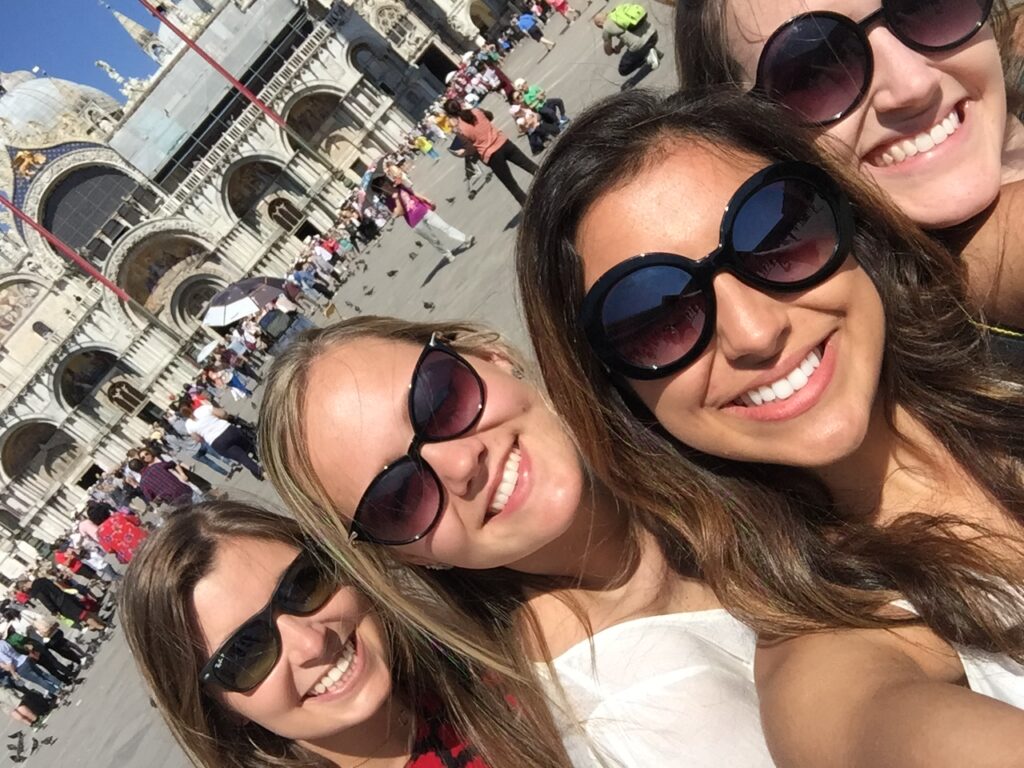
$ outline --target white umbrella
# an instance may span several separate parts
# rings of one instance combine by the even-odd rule
[[[229,325],[241,319],[257,313],[261,308],[253,298],[247,296],[228,304],[210,307],[204,316],[203,323],[212,327],[220,327]]]
[[[203,346],[197,354],[196,358],[197,362],[201,362],[208,358],[212,353],[222,342],[218,340],[214,340]]]

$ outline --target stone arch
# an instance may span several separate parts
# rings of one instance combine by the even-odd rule
[[[0,337],[5,336],[16,328],[23,319],[29,315],[46,293],[44,285],[34,276],[22,275],[13,275],[0,280]]]
[[[234,163],[225,171],[223,185],[223,203],[228,214],[236,218],[242,218],[253,213],[260,203],[276,191],[287,190],[299,196],[303,195],[303,189],[286,171],[284,162],[277,158],[267,155],[256,155],[242,158]]]
[[[470,19],[474,27],[482,33],[487,33],[497,24],[498,19],[493,10],[482,0],[472,0],[468,5]]]
[[[54,390],[59,402],[70,410],[78,407],[93,395],[112,374],[123,369],[117,354],[108,348],[100,346],[82,347],[67,355],[58,364],[54,374]]]
[[[57,424],[49,420],[38,419],[21,422],[10,428],[0,439],[0,471],[7,482],[33,472],[52,473],[58,460],[76,449],[77,445],[72,437],[59,428]]]
[[[284,197],[279,197],[270,202],[268,208],[268,214],[273,221],[287,231],[290,231],[298,226],[301,221],[305,218],[292,201]]]
[[[285,114],[288,125],[308,144],[328,155],[336,165],[344,167],[351,164],[359,155],[358,141],[361,130],[360,122],[345,103],[344,94],[329,88],[317,88],[304,91],[291,101]],[[290,134],[284,138],[293,150],[299,149],[295,139]]]
[[[394,97],[400,93],[406,72],[406,66],[399,60],[385,49],[367,42],[359,42],[351,46],[349,55],[350,63],[357,71],[375,87],[387,96]]]

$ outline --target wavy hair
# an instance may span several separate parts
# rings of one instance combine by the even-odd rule
[[[296,521],[246,504],[222,501],[197,505],[175,513],[161,530],[149,538],[130,564],[119,599],[127,641],[137,665],[173,735],[193,763],[201,768],[329,768],[334,765],[291,740],[281,737],[252,722],[244,722],[205,690],[198,677],[208,655],[194,611],[192,595],[197,582],[211,570],[218,548],[226,541],[237,538],[279,541],[300,548],[311,546]],[[493,768],[517,768],[522,765],[565,766],[559,741],[556,749],[547,746],[525,709],[510,709],[507,696],[518,696],[520,685],[497,675],[479,675],[459,658],[404,621],[395,612],[369,595],[372,607],[381,622],[390,655],[394,694],[413,704],[425,696],[440,699],[453,724]],[[339,569],[339,579],[346,580],[347,574]],[[332,559],[321,557],[328,568]],[[318,545],[311,550],[325,554]]]
[[[777,107],[728,91],[702,97],[633,91],[606,99],[579,116],[548,155],[531,188],[517,244],[517,268],[521,301],[541,370],[556,408],[574,431],[586,459],[600,480],[627,505],[671,526],[694,553],[696,568],[729,610],[766,636],[788,636],[823,629],[888,627],[906,621],[885,607],[900,596],[913,602],[923,622],[947,641],[1024,658],[1024,624],[1005,620],[1019,615],[1019,597],[1003,585],[1020,583],[1020,560],[989,552],[992,535],[945,514],[905,516],[882,528],[844,517],[823,485],[805,470],[731,461],[702,454],[676,441],[660,428],[627,386],[611,376],[590,349],[578,318],[584,291],[581,258],[575,247],[578,225],[588,208],[604,193],[653,163],[675,142],[696,142],[721,153],[747,153],[769,161],[799,160],[825,166],[849,194],[858,224],[853,253],[881,293],[887,327],[880,394],[890,426],[897,404],[919,420],[983,488],[1018,520],[1023,520],[1024,394],[1019,373],[993,368],[983,336],[964,309],[963,267],[891,206],[855,169],[822,154],[809,130],[790,127]]]

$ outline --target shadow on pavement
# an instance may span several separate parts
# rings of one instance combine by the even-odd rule
[[[450,264],[443,256],[440,260],[426,277],[420,287],[424,287],[430,283],[439,271]]]
[[[512,219],[510,219],[503,229],[503,231],[507,231],[512,230],[516,228],[520,222],[521,216],[521,211],[515,214]]]

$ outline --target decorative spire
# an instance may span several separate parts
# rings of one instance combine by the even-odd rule
[[[122,27],[143,51],[158,64],[163,64],[168,56],[168,51],[155,33],[146,28],[142,25],[126,16],[122,13],[113,9],[109,4],[101,0],[100,4],[109,10]]]

